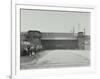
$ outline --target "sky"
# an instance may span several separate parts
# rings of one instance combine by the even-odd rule
[[[24,32],[30,30],[37,30],[41,32],[53,32],[66,33],[73,32],[73,28],[74,28],[74,32],[76,33],[80,31],[84,31],[84,27],[85,29],[85,34],[89,35],[90,33],[90,13],[88,12],[79,12],[63,11],[57,11],[39,10],[25,9],[21,9],[21,21],[20,19],[21,25],[21,32]]]

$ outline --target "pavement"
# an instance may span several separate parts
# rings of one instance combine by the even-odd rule
[[[20,65],[21,69],[31,69],[42,68],[46,68],[61,67],[74,67],[85,66],[89,66],[90,64],[90,51],[88,50],[47,50],[43,51],[39,53],[35,56],[33,56],[29,57],[31,56],[21,57],[21,67]]]

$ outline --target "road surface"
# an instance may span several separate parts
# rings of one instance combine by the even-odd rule
[[[70,67],[85,66],[89,66],[90,64],[90,54],[89,50],[47,50],[43,51],[37,54],[37,56],[33,56],[29,57],[31,56],[21,57],[21,69],[30,69],[41,68],[45,68],[60,67]]]

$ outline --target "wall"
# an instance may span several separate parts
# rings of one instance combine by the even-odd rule
[[[42,40],[42,44],[44,49],[78,49],[78,41],[76,40]]]

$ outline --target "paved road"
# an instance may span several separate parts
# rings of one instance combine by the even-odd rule
[[[67,67],[82,66],[89,66],[90,61],[89,52],[90,51],[86,51],[72,50],[74,51],[70,50],[48,50],[41,52],[38,57],[34,59],[34,58],[33,56],[33,60],[31,56],[29,61],[25,63],[21,62],[21,69],[26,69],[39,68],[43,68],[47,67],[45,68],[50,67]],[[24,59],[28,59],[30,57],[26,58],[28,57],[25,58],[24,56]]]

